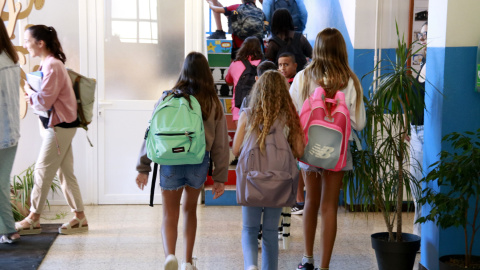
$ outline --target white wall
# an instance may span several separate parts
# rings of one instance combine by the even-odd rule
[[[395,23],[397,22],[401,36],[403,33],[408,34],[408,19],[409,1],[388,0],[356,0],[355,32],[354,49],[371,49],[375,47],[375,30],[377,15],[376,11],[377,7],[377,1],[379,5],[379,30],[381,37],[380,46],[383,48],[395,48],[397,40],[396,34]]]
[[[23,30],[27,24],[44,24],[48,26],[53,26],[57,32],[64,51],[67,57],[66,66],[73,69],[78,70],[80,66],[79,31],[79,23],[78,0],[72,0],[66,1],[62,0],[46,0],[42,9],[36,10],[34,7],[29,17],[18,22],[15,33],[20,37],[17,42],[20,43],[23,39]],[[18,174],[27,167],[35,162],[38,155],[41,143],[41,139],[39,133],[38,117],[29,110],[25,118],[21,122],[21,136],[12,172],[12,175]],[[86,193],[86,188],[88,179],[85,166],[87,158],[86,153],[87,142],[85,132],[79,129],[73,141],[73,147],[75,163],[75,173],[78,179],[85,203],[91,203],[90,195]],[[27,65],[22,67],[25,72],[29,72],[34,66],[39,64],[40,60],[37,58],[31,59],[27,54]],[[65,204],[65,200],[61,194],[49,199],[51,204]],[[25,7],[27,1],[23,0],[22,3]]]
[[[476,29],[472,31],[478,33],[478,27],[480,24],[480,18],[479,14],[480,10],[480,1],[476,0],[450,0],[448,3],[447,31],[448,35],[446,38],[446,47],[478,46],[480,41],[477,35],[468,30]],[[468,9],[464,8],[468,5]]]

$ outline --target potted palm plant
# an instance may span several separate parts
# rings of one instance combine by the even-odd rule
[[[30,212],[30,196],[33,188],[34,182],[34,168],[35,164],[32,164],[23,171],[17,175],[13,176],[10,192],[11,198],[10,202],[15,221],[19,221],[24,219]],[[51,190],[55,193],[60,189],[59,180],[56,176],[53,181],[51,186]],[[48,199],[47,204],[49,205]]]
[[[440,270],[471,269],[480,269],[480,256],[476,256],[472,255],[475,236],[480,228],[478,217],[480,209],[480,128],[475,132],[468,132],[462,133],[454,132],[447,135],[443,138],[443,142],[449,142],[453,149],[452,151],[441,151],[439,160],[430,166],[431,170],[425,178],[427,185],[423,192],[424,196],[419,201],[420,204],[428,204],[432,207],[430,213],[416,221],[422,223],[429,221],[433,221],[438,226],[444,229],[452,227],[460,227],[464,230],[465,255],[448,255],[440,257]],[[473,215],[469,217],[468,213],[472,205],[474,208]]]
[[[352,152],[354,163],[354,170],[346,175],[344,190],[348,190],[349,196],[358,200],[362,209],[368,211],[373,207],[380,212],[383,217],[387,232],[372,234],[372,246],[376,252],[379,269],[413,269],[416,254],[420,245],[420,237],[412,234],[404,233],[402,229],[402,208],[404,200],[404,188],[408,199],[412,192],[421,188],[409,171],[410,162],[408,150],[409,146],[406,138],[409,132],[411,119],[421,113],[425,108],[424,101],[418,90],[420,86],[415,77],[416,71],[407,65],[407,60],[419,51],[412,51],[412,44],[407,45],[403,37],[401,38],[397,27],[397,47],[394,61],[390,59],[383,60],[376,64],[373,71],[363,77],[380,70],[381,75],[373,81],[377,87],[372,87],[369,94],[369,99],[365,101],[367,113],[367,125],[360,135],[363,142],[362,150],[354,147]],[[389,258],[385,258],[386,255],[393,255]]]

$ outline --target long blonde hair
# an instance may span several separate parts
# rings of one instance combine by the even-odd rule
[[[301,92],[302,99],[305,100],[310,96],[310,82],[313,80],[325,90],[327,97],[332,98],[338,90],[343,90],[348,84],[349,78],[353,79],[356,92],[356,118],[359,118],[361,104],[363,96],[363,91],[359,79],[350,68],[348,62],[348,56],[345,42],[341,32],[334,28],[326,28],[317,35],[313,51],[312,62],[305,68],[304,75],[305,80]]]
[[[300,138],[304,135],[300,125],[300,120],[288,90],[289,88],[285,77],[279,72],[275,70],[268,70],[260,77],[254,85],[251,92],[249,104],[252,109],[251,117],[248,124],[247,122],[246,137],[254,132],[258,134],[258,141],[261,151],[265,152],[265,140],[271,128],[277,119],[282,119],[289,130],[287,140],[292,148],[296,138]]]

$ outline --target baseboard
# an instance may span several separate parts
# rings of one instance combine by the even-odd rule
[[[346,203],[344,208],[350,212],[375,212],[379,211],[375,206],[374,204],[373,204],[366,206],[358,204],[351,205],[351,204]],[[402,207],[402,211],[405,212],[414,212],[415,208],[413,202],[403,202]],[[393,209],[392,212],[394,211]]]

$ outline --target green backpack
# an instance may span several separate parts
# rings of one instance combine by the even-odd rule
[[[174,165],[199,164],[203,162],[206,149],[205,136],[202,114],[200,105],[195,97],[190,95],[190,104],[183,94],[173,94],[168,96],[161,102],[157,106],[153,114],[146,136],[146,150],[148,158],[161,165]]]

